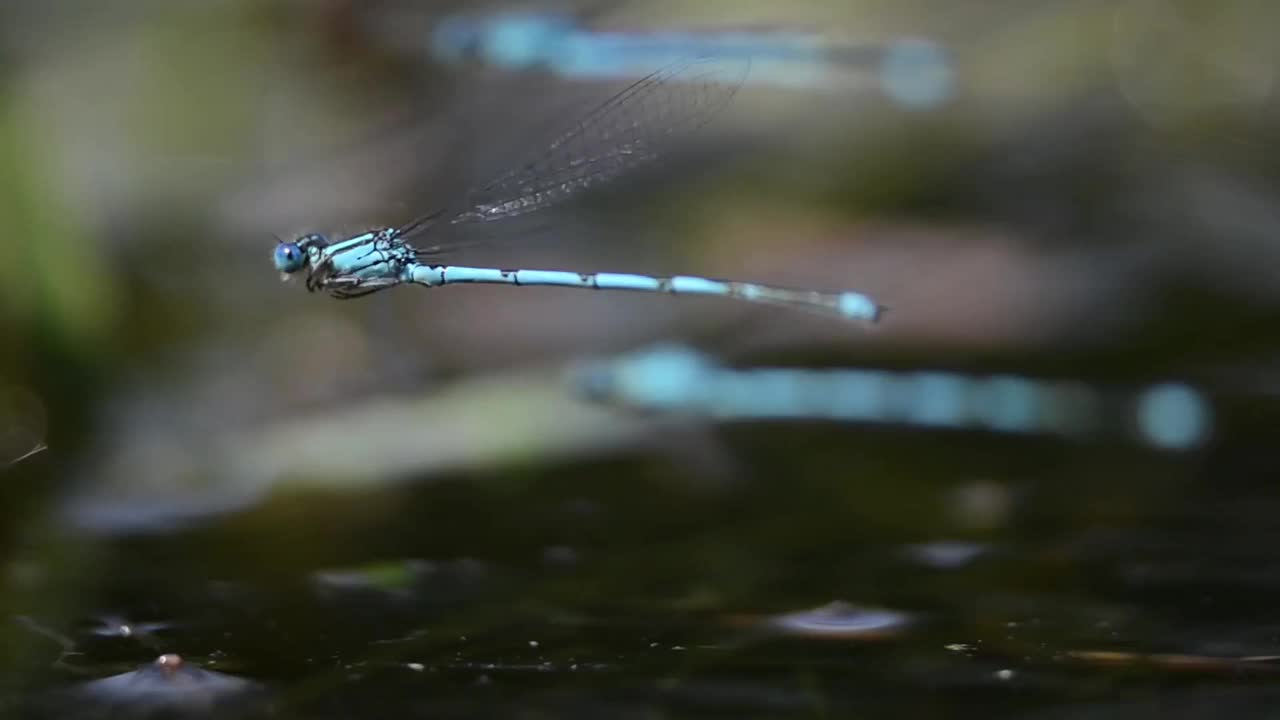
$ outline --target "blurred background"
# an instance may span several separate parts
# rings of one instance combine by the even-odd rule
[[[1274,705],[1280,643],[1280,501],[1274,489],[1280,305],[1277,187],[1276,5],[1259,0],[1076,2],[465,2],[241,0],[42,3],[17,0],[0,9],[0,713],[60,717],[269,714],[281,717],[855,717],[1263,717]],[[446,257],[455,264],[701,275],[871,294],[890,309],[875,327],[725,300],[546,288],[404,287],[343,303],[282,280],[268,259],[278,240],[314,231],[336,238],[407,221],[532,158],[588,110],[638,78],[691,54],[745,59],[749,69],[731,103],[656,163],[528,219],[514,219]]]

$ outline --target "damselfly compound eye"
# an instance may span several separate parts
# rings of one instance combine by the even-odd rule
[[[281,273],[292,273],[301,269],[304,265],[306,256],[296,243],[282,243],[276,246],[273,257],[275,266]]]

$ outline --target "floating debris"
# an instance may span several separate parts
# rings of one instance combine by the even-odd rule
[[[84,683],[59,694],[56,712],[58,717],[202,718],[207,717],[227,718],[265,709],[265,694],[263,686],[248,680],[204,669],[185,661],[179,654],[167,653],[133,671]]]
[[[41,442],[40,442],[24,453],[14,459],[9,461],[6,467],[12,467],[44,451],[48,450],[48,446]]]
[[[173,628],[175,623],[163,621],[142,622],[138,621],[132,621],[122,616],[112,615],[104,615],[97,618],[88,629],[89,634],[98,637],[109,638],[135,639],[145,644],[157,634]]]
[[[425,578],[438,571],[438,565],[427,560],[409,559],[372,563],[356,567],[327,569],[315,572],[311,578],[314,585],[323,592],[369,591],[394,595],[407,595]]]
[[[730,620],[731,624],[753,626],[786,635],[820,639],[859,640],[879,639],[896,635],[911,623],[911,618],[907,614],[887,609],[860,607],[840,600],[820,607],[804,611],[771,616],[736,616]]]
[[[907,555],[917,562],[927,566],[939,569],[956,569],[967,566],[990,551],[990,547],[980,543],[957,541],[939,541],[912,545],[906,548]]]
[[[1225,657],[1171,653],[1143,653],[1119,651],[1087,650],[1064,652],[1064,658],[1091,666],[1147,666],[1164,670],[1193,672],[1238,674],[1243,672],[1264,673],[1274,673],[1280,671],[1280,656]]]
[[[47,450],[49,446],[44,442],[47,430],[46,409],[41,399],[25,388],[13,386],[0,386],[0,471],[13,467]]]

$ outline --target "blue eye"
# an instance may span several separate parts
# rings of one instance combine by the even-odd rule
[[[292,273],[301,269],[305,263],[306,256],[296,243],[282,243],[277,245],[273,257],[275,268],[284,273]]]

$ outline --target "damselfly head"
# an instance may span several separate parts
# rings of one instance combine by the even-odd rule
[[[296,243],[282,243],[277,244],[273,254],[273,259],[276,269],[286,276],[302,269],[307,260],[307,253]]]

